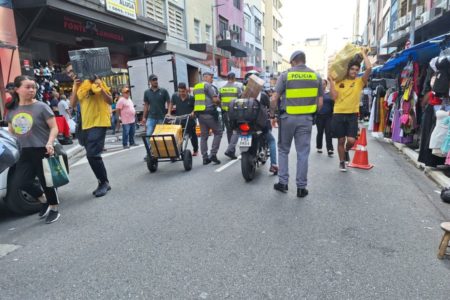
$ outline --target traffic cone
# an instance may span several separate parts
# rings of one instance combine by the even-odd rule
[[[355,143],[351,149],[349,150],[356,151],[358,145],[368,146],[367,145],[366,128],[361,128],[358,137]]]
[[[360,144],[361,145],[358,145],[352,161],[348,166],[353,168],[357,168],[367,170],[373,168],[373,165],[369,163],[367,147]]]

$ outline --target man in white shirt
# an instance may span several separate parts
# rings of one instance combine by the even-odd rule
[[[66,117],[65,118],[66,120],[69,124],[70,116],[70,110],[69,103],[65,95],[61,95],[60,98],[60,100],[58,104],[58,109],[60,116]]]

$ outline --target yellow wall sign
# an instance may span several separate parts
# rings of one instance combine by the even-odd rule
[[[106,0],[106,10],[122,16],[136,20],[137,19],[136,12],[136,4],[134,0]]]

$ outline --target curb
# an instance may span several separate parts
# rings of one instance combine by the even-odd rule
[[[75,146],[67,150],[66,151],[68,159],[69,160],[78,154],[85,149],[82,146],[78,145]]]
[[[425,166],[426,165],[418,161],[418,153],[402,144],[397,143],[392,141],[392,140],[387,138],[379,139],[376,138],[376,140],[385,142],[391,144],[395,147],[411,160],[411,161],[418,169],[423,170],[424,174],[433,180],[436,184],[442,188],[450,186],[450,179],[441,172],[433,168]]]

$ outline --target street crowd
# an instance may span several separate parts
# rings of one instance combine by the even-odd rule
[[[98,77],[94,76],[88,80],[80,81],[69,62],[65,70],[74,82],[69,99],[54,91],[48,104],[35,99],[36,85],[34,79],[28,76],[19,76],[7,86],[11,97],[6,106],[8,111],[6,117],[10,132],[16,136],[22,148],[21,156],[16,166],[25,190],[30,189],[29,183],[38,177],[43,190],[28,190],[29,194],[43,203],[39,216],[49,223],[59,220],[60,214],[58,207],[59,200],[56,188],[46,187],[42,159],[55,154],[54,145],[60,131],[57,121],[60,117],[71,127],[76,126],[76,136],[80,144],[85,147],[87,160],[99,184],[92,193],[96,197],[105,196],[111,189],[108,174],[102,158],[107,130],[118,131],[118,123],[122,124],[122,142],[124,148],[138,145],[135,141],[136,111],[127,86],[121,90],[121,94],[112,94],[110,88]],[[304,197],[308,195],[307,185],[308,161],[313,123],[317,126],[316,148],[318,153],[322,153],[324,133],[326,138],[326,152],[331,157],[334,153],[332,138],[338,138],[339,170],[345,172],[349,158],[349,151],[354,145],[358,132],[358,117],[361,93],[368,80],[371,70],[371,65],[364,50],[362,55],[366,69],[362,76],[358,77],[361,67],[360,61],[349,62],[346,78],[339,82],[321,79],[320,75],[308,67],[305,52],[297,51],[290,56],[291,68],[279,76],[275,88],[258,94],[257,100],[266,108],[269,121],[264,130],[270,150],[270,172],[278,175],[278,183],[274,184],[274,189],[284,193],[288,191],[289,174],[288,169],[288,157],[294,140],[297,157],[297,172],[296,176],[297,196]],[[224,155],[231,159],[237,159],[236,148],[239,136],[231,125],[228,114],[230,101],[241,97],[243,90],[236,80],[236,74],[228,73],[226,85],[218,89],[213,83],[213,73],[203,72],[203,81],[195,85],[192,95],[186,83],[179,83],[177,92],[170,96],[166,88],[158,86],[158,74],[149,75],[149,89],[145,91],[143,117],[140,124],[144,126],[147,136],[151,136],[157,124],[161,124],[166,116],[192,114],[187,129],[193,148],[193,156],[197,156],[199,149],[204,165],[221,163],[218,157],[223,131],[221,119],[226,129],[228,145]],[[273,127],[278,127],[278,145],[271,132]],[[197,118],[200,127],[200,150],[196,132]],[[207,142],[211,131],[214,137],[210,151]],[[74,108],[77,112],[76,125],[71,117]],[[252,74],[245,75],[244,85]],[[279,157],[279,165],[277,161],[277,149]]]

